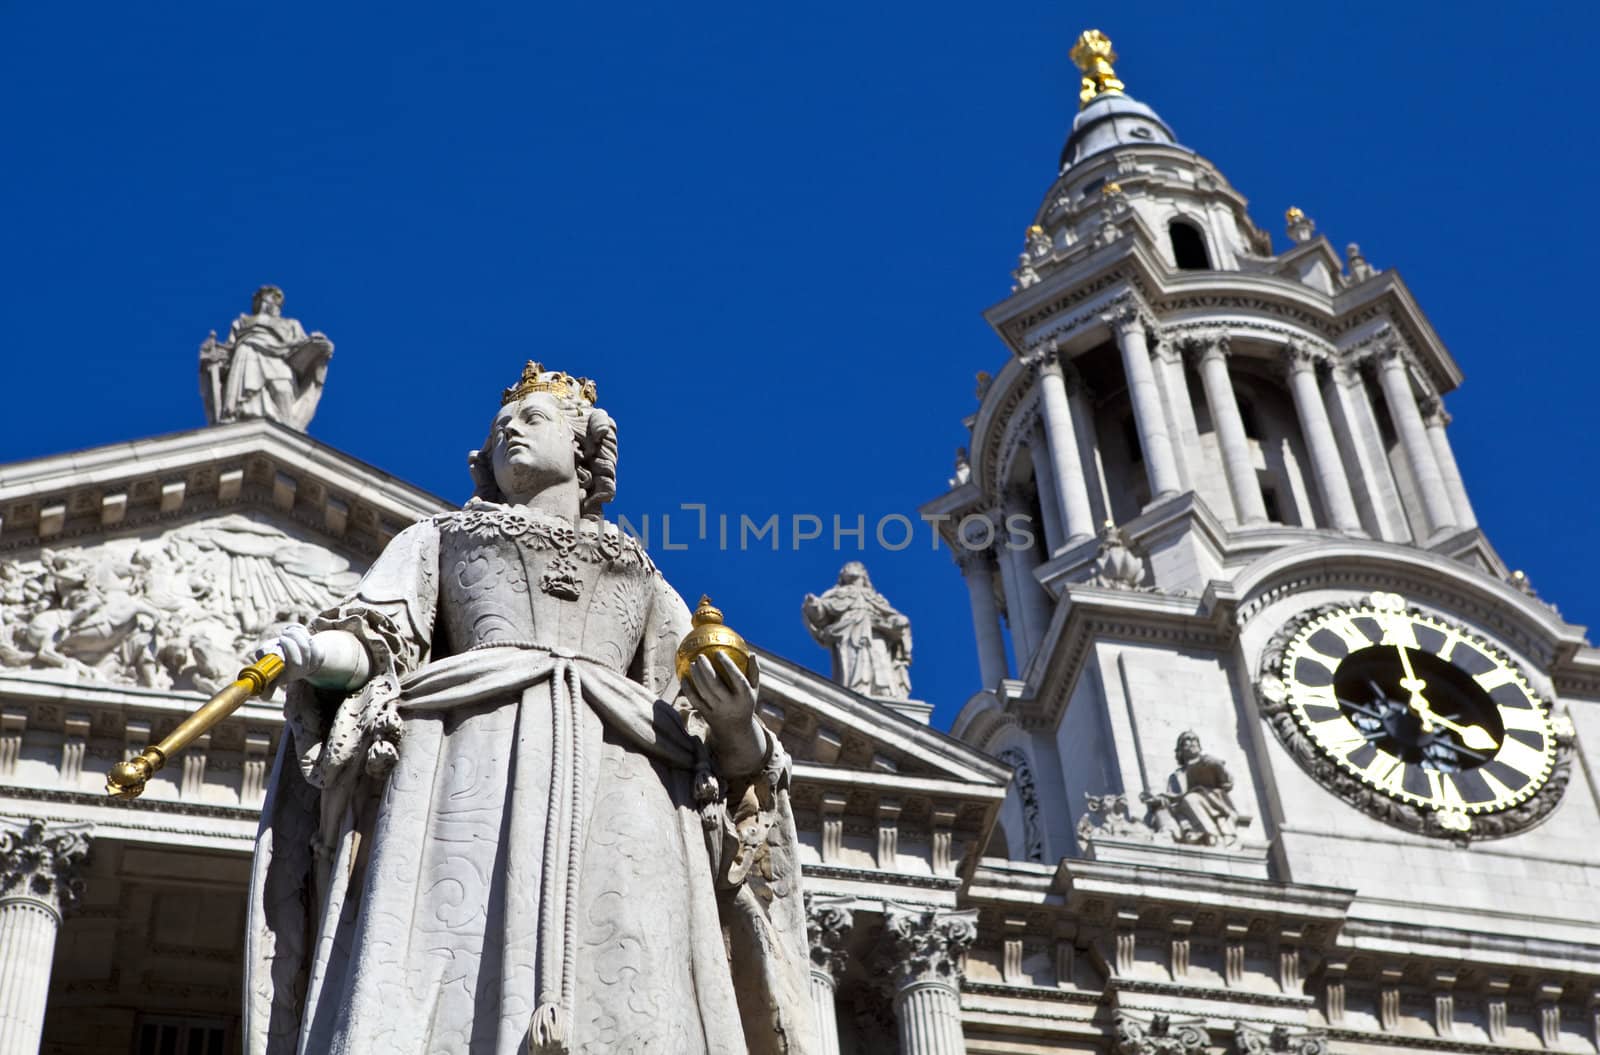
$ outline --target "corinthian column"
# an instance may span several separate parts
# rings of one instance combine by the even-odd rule
[[[1455,526],[1455,516],[1434,450],[1428,438],[1410,381],[1405,350],[1398,340],[1391,337],[1380,346],[1378,357],[1378,377],[1389,413],[1403,448],[1416,487],[1420,495],[1430,535]]]
[[[1463,528],[1477,527],[1477,522],[1445,429],[1452,420],[1438,397],[1432,397],[1423,401],[1422,410],[1426,430],[1455,512],[1457,525]]]
[[[884,952],[893,986],[900,1055],[964,1055],[965,1047],[961,1023],[960,990],[963,956],[977,936],[977,910],[936,910],[885,902]]]
[[[805,900],[811,964],[810,975],[810,990],[820,1037],[819,1055],[839,1055],[840,1049],[835,998],[838,978],[843,971],[848,957],[846,945],[852,925],[852,912],[846,907],[853,899],[846,898],[814,898],[807,893]]]
[[[1058,501],[1059,519],[1066,537],[1067,546],[1087,539],[1095,532],[1087,485],[1083,472],[1079,438],[1076,432],[1058,349],[1052,343],[1039,363],[1040,404],[1053,473],[1051,490]]]
[[[1147,347],[1144,321],[1138,310],[1130,306],[1105,315],[1101,319],[1113,329],[1120,352],[1153,501],[1177,494],[1182,489],[1165,415]]]
[[[996,604],[993,577],[994,560],[992,546],[979,549],[958,549],[955,556],[969,590],[969,599],[983,687],[991,690],[1010,674],[998,609]]]
[[[1342,532],[1359,532],[1361,525],[1345,469],[1316,377],[1316,359],[1309,347],[1296,343],[1284,348],[1290,388],[1303,434],[1309,450],[1319,490],[1332,527]]]
[[[1226,363],[1230,351],[1227,335],[1218,333],[1194,339],[1191,345],[1196,349],[1199,371],[1222,458],[1224,471],[1235,508],[1237,522],[1241,524],[1264,523],[1267,519],[1265,506],[1250,451],[1249,443]]]
[[[40,1044],[56,938],[64,910],[74,902],[82,885],[77,873],[89,847],[88,826],[47,826],[43,821],[0,819],[0,1055],[35,1055]]]

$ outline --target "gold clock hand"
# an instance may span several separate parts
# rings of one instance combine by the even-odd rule
[[[1431,719],[1436,717],[1423,693],[1427,682],[1416,677],[1406,647],[1397,643],[1396,648],[1399,655],[1405,676],[1399,680],[1400,687],[1410,693],[1408,705],[1420,718],[1422,732],[1432,732]]]
[[[1465,746],[1474,750],[1494,750],[1498,745],[1492,735],[1480,725],[1463,725],[1430,710],[1427,718],[1460,736]]]

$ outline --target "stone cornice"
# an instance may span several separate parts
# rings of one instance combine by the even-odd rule
[[[339,548],[371,558],[390,536],[419,519],[455,506],[307,436],[269,421],[245,421],[5,465],[0,495],[0,552],[135,532],[151,526],[242,507],[262,509],[304,525]]]

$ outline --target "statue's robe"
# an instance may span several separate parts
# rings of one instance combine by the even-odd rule
[[[637,544],[608,523],[588,521],[581,531],[558,519],[475,500],[464,510],[417,524],[394,538],[349,599],[320,616],[313,627],[356,633],[374,657],[377,675],[353,697],[294,684],[257,844],[250,894],[245,1029],[251,1055],[305,1053],[514,1053],[534,1049],[578,1053],[801,1053],[815,1049],[787,759],[773,738],[763,770],[739,780],[716,776],[697,719],[677,699],[672,657],[689,624],[687,609]]]
[[[909,695],[909,684],[903,667],[890,652],[891,641],[897,648],[909,650],[909,632],[901,628],[885,629],[898,615],[881,596],[869,587],[854,585],[832,587],[815,600],[815,611],[806,613],[808,627],[816,640],[832,651],[834,680],[859,693],[882,698],[904,698]]]
[[[318,358],[305,362],[310,339],[297,320],[264,314],[242,315],[232,324],[228,339],[231,350],[223,385],[219,419],[226,421],[262,418],[276,421],[304,430],[315,410],[326,369],[326,359]]]

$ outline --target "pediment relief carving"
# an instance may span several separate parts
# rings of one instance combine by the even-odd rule
[[[352,589],[361,574],[349,559],[257,515],[232,514],[140,535],[60,548],[43,547],[33,553],[0,560],[0,669],[50,680],[78,680],[210,693],[231,681],[247,650],[281,623],[304,620]]]

